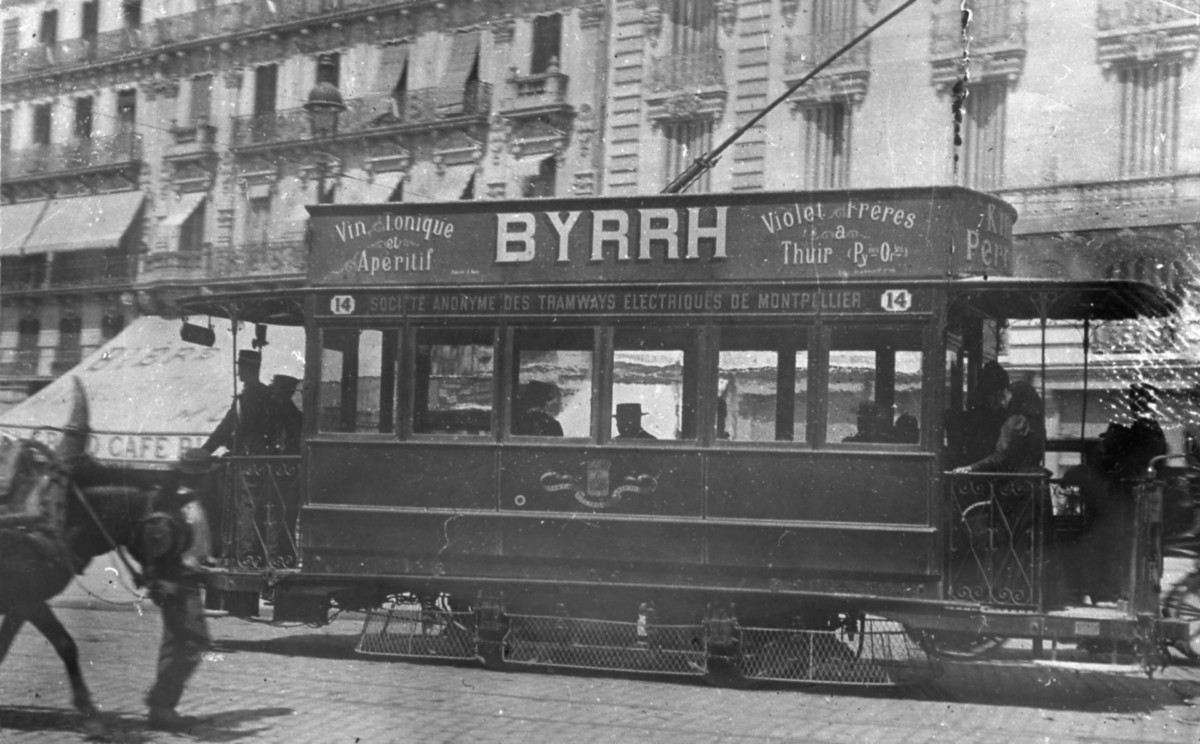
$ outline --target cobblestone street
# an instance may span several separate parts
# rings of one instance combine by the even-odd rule
[[[186,693],[179,712],[198,718],[195,728],[183,735],[148,731],[142,697],[151,680],[160,626],[154,606],[73,601],[68,594],[56,610],[78,642],[87,679],[109,730],[107,740],[127,743],[201,741],[206,742],[381,743],[434,742],[640,742],[702,744],[721,742],[971,742],[1005,744],[1056,742],[1195,742],[1200,739],[1200,710],[1193,706],[1200,689],[1200,666],[1175,666],[1154,677],[1010,666],[949,664],[941,678],[919,686],[895,689],[833,688],[770,685],[748,690],[717,689],[702,682],[542,671],[501,673],[466,664],[367,658],[353,652],[362,619],[344,617],[324,628],[280,628],[222,617],[209,622],[216,643]],[[84,741],[80,718],[70,707],[70,695],[60,660],[34,630],[24,628],[0,671],[0,740],[19,743]]]

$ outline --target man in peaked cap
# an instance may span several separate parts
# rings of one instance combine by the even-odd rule
[[[240,350],[237,359],[237,372],[243,386],[233,405],[201,449],[210,453],[222,447],[237,456],[259,456],[273,454],[274,408],[271,393],[260,380],[261,352],[254,350]],[[236,521],[234,525],[222,525],[222,529],[233,529],[236,537],[238,555],[254,555],[260,550],[256,536],[260,508],[266,497],[264,479],[250,468],[236,468],[235,487]]]
[[[272,405],[270,392],[260,380],[261,352],[254,350],[242,350],[238,352],[237,367],[238,378],[243,384],[242,391],[221,422],[201,448],[211,453],[223,447],[238,455],[265,455],[270,449],[272,437]]]

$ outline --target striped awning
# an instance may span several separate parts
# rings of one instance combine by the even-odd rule
[[[43,199],[35,201],[0,206],[0,256],[11,256],[20,255],[25,244],[37,225],[46,208],[48,201]]]
[[[45,212],[22,249],[25,254],[49,253],[112,248],[118,247],[136,219],[144,201],[144,194],[140,191],[83,196],[52,200],[47,204]]]

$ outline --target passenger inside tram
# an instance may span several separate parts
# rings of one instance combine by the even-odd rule
[[[876,443],[892,441],[891,420],[890,414],[881,410],[878,404],[873,401],[864,401],[859,404],[857,415],[857,432],[842,441],[849,442],[867,442]]]
[[[1006,415],[993,449],[989,455],[969,464],[954,469],[954,473],[983,472],[1029,473],[1042,471],[1046,440],[1044,408],[1041,398],[1029,382],[1019,381],[1012,384],[1003,395],[1007,402]]]
[[[640,403],[621,403],[616,406],[616,419],[618,434],[615,438],[619,440],[642,439],[658,439],[645,430],[642,426],[642,417],[646,414],[642,411]]]
[[[561,412],[562,402],[561,393],[556,385],[541,381],[532,381],[525,384],[520,393],[513,422],[513,434],[523,436],[540,436],[563,437],[563,428],[555,417]]]

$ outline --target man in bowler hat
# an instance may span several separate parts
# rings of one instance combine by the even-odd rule
[[[621,403],[616,406],[616,418],[618,433],[617,440],[638,439],[655,439],[657,438],[642,428],[641,420],[644,414],[639,403]]]

